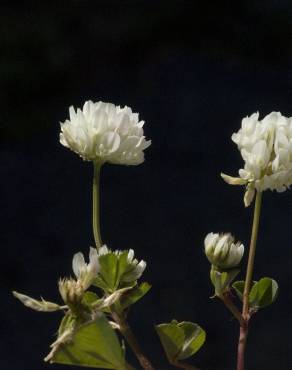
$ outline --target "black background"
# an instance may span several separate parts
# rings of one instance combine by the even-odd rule
[[[208,299],[213,293],[208,279],[209,265],[203,253],[203,239],[208,231],[231,231],[248,246],[253,208],[243,209],[243,189],[226,185],[219,177],[221,171],[234,175],[242,164],[239,153],[230,139],[231,134],[239,129],[241,118],[258,110],[262,116],[274,110],[292,117],[292,7],[290,1],[241,1],[219,2],[177,1],[60,1],[55,4],[41,1],[38,5],[1,3],[0,31],[1,215],[0,304],[1,370],[38,370],[53,367],[65,370],[69,367],[43,364],[42,360],[54,338],[61,315],[36,313],[24,307],[11,296],[12,289],[37,297],[58,301],[57,281],[60,276],[70,275],[72,254],[81,250],[86,254],[93,241],[91,226],[91,166],[58,143],[59,123],[67,118],[69,105],[80,106],[88,99],[107,101],[132,107],[145,122],[145,134],[154,142],[146,153],[146,162],[138,167],[104,166],[102,177],[102,237],[108,246],[115,249],[134,248],[137,256],[149,262],[144,278],[154,285],[151,292],[133,308],[129,320],[158,370],[171,369],[165,359],[152,325],[174,319],[199,322],[207,331],[207,342],[192,362],[205,370],[227,370],[235,368],[238,326],[220,302]],[[291,336],[291,284],[292,210],[291,191],[283,194],[266,192],[264,196],[255,277],[271,276],[280,283],[280,293],[277,303],[259,313],[253,323],[248,345],[248,369],[292,369]],[[136,363],[129,350],[129,361]]]

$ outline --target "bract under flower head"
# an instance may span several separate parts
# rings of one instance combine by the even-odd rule
[[[268,189],[282,192],[291,186],[292,182],[292,118],[283,117],[280,112],[272,112],[260,121],[259,118],[259,113],[255,113],[250,116],[243,119],[241,129],[232,135],[232,139],[237,145],[245,162],[244,168],[239,170],[239,178],[229,176],[222,173],[223,179],[228,183],[234,185],[246,185],[245,204],[247,206],[253,201],[255,190],[262,192]]]
[[[138,165],[144,161],[144,151],[151,143],[151,141],[146,141],[143,130],[144,121],[139,121],[138,113],[133,113],[131,109],[126,106],[123,108],[110,103],[86,101],[82,110],[78,108],[76,112],[72,106],[69,110],[70,119],[61,124],[60,143],[69,148],[81,156],[84,160],[93,161],[101,163],[107,162],[116,164],[133,165]]]

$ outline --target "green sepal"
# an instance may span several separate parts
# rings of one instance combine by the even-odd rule
[[[52,350],[46,360],[55,363],[107,369],[114,369],[123,370],[125,367],[125,361],[124,350],[120,344],[116,334],[103,314],[99,314],[94,320],[78,326],[73,329],[69,327],[67,336],[64,328],[65,324],[60,325],[63,327],[62,332],[63,338],[59,336],[58,340],[51,346]]]
[[[229,270],[224,271],[220,271],[216,269],[212,266],[210,274],[211,280],[214,286],[215,290],[215,295],[219,296],[226,292],[230,287],[230,285],[239,273],[241,271],[237,268],[236,268]]]
[[[140,284],[141,285],[135,287],[127,292],[123,294],[120,300],[120,304],[123,310],[124,309],[125,309],[138,301],[151,289],[151,285],[146,282],[144,282]]]
[[[174,319],[171,323],[160,324],[155,327],[165,352],[169,361],[172,363],[185,359],[193,355],[201,348],[204,343],[206,338],[206,334],[204,330],[198,325],[194,323],[188,322],[183,322],[179,323]]]
[[[259,308],[263,308],[271,304],[276,300],[278,293],[278,285],[276,281],[270,278],[266,277],[264,277],[254,284],[250,292],[249,299],[251,307],[253,307],[257,309]]]

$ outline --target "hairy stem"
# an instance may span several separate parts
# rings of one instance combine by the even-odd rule
[[[101,234],[100,229],[100,176],[101,164],[93,162],[94,168],[93,182],[92,203],[93,201],[92,210],[92,214],[93,230],[96,247],[99,248],[102,246]]]
[[[116,313],[112,311],[112,316],[115,321],[119,326],[119,329],[121,333],[124,337],[129,345],[136,356],[141,366],[144,370],[155,370],[153,366],[149,360],[144,354],[134,334],[125,319]]]
[[[245,281],[243,297],[243,305],[242,316],[244,323],[240,325],[240,332],[238,346],[237,370],[244,370],[245,352],[247,339],[249,328],[249,321],[250,317],[249,308],[249,295],[251,287],[253,276],[254,265],[258,232],[259,228],[259,222],[261,209],[262,197],[262,192],[257,192],[256,197],[254,211],[252,230],[249,252],[248,262]]]

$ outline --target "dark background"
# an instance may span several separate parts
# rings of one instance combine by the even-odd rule
[[[91,166],[58,143],[59,123],[67,118],[69,105],[80,106],[88,99],[107,101],[132,107],[145,122],[145,134],[154,142],[146,153],[146,162],[138,167],[104,166],[102,178],[102,238],[112,249],[134,248],[137,256],[149,262],[144,278],[154,285],[151,292],[133,308],[129,318],[132,325],[158,370],[172,369],[165,359],[152,325],[174,319],[199,322],[207,331],[207,342],[192,362],[205,370],[230,370],[235,368],[238,326],[220,302],[208,299],[213,293],[208,279],[209,265],[203,253],[203,239],[208,231],[231,231],[248,246],[253,208],[243,209],[243,189],[226,185],[219,177],[221,170],[234,175],[242,164],[239,153],[230,139],[231,134],[239,129],[241,118],[258,110],[262,116],[274,110],[292,117],[292,6],[290,1],[240,1],[220,2],[176,1],[60,1],[56,4],[41,2],[37,5],[0,3],[0,33],[1,215],[0,304],[1,370],[69,369],[65,366],[47,365],[42,362],[57,329],[61,315],[36,313],[24,307],[11,296],[12,289],[37,297],[58,301],[57,279],[70,274],[72,254],[81,250],[86,254],[93,241],[91,226]],[[292,369],[291,320],[292,194],[288,191],[283,194],[266,192],[264,196],[255,277],[271,276],[280,283],[280,294],[276,304],[260,312],[253,323],[248,345],[248,370]],[[135,362],[128,350],[130,361]]]

